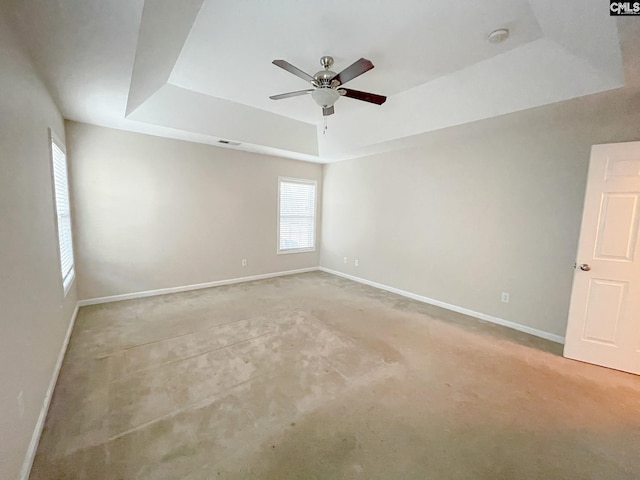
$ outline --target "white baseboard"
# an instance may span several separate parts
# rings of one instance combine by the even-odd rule
[[[271,278],[314,271],[318,270],[348,279],[422,302],[510,328],[540,337],[557,343],[564,344],[564,337],[541,330],[451,304],[389,286],[323,267],[311,267],[301,269],[250,276],[176,287],[109,296],[82,300],[78,302],[78,306],[85,306],[160,295],[227,285]]]
[[[60,350],[48,388],[46,392],[42,407],[24,460],[20,476],[20,480],[28,480],[35,457],[50,405],[52,397],[61,369],[62,365],[80,306],[77,302],[68,326],[62,346]]]
[[[558,343],[564,344],[564,337],[503,319],[485,314],[461,307],[443,302],[399,289],[334,270],[319,266],[319,270],[325,272],[390,292],[428,304],[436,306],[459,313],[510,328],[536,336]]]
[[[85,306],[147,297],[187,291],[214,287],[246,282],[284,276],[320,270],[318,266],[307,268],[243,277],[190,285],[174,287],[124,294],[80,300],[78,306]]]

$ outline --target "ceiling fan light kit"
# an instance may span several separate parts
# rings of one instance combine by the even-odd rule
[[[323,109],[323,117],[334,114],[334,103],[342,96],[380,105],[387,101],[385,96],[340,87],[353,79],[374,68],[373,64],[365,58],[361,58],[339,73],[330,70],[335,60],[330,56],[324,56],[319,60],[323,70],[318,71],[312,76],[299,69],[285,60],[273,60],[273,64],[311,83],[314,88],[270,96],[271,99],[276,100],[310,94],[315,102]]]
[[[313,99],[319,106],[324,108],[332,106],[337,101],[340,96],[339,92],[337,90],[330,88],[317,88],[310,93]]]

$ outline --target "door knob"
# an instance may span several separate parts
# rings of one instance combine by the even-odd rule
[[[591,267],[587,264],[580,264],[580,269],[583,271],[590,271],[591,269]]]

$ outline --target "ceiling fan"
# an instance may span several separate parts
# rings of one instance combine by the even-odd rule
[[[341,86],[375,67],[370,60],[361,58],[345,69],[337,74],[329,69],[335,61],[331,56],[323,56],[320,60],[323,69],[312,76],[306,73],[284,60],[273,60],[273,64],[311,83],[315,88],[291,92],[270,96],[269,99],[276,100],[310,94],[316,103],[321,106],[325,117],[334,113],[334,103],[342,96],[380,105],[386,101],[386,96],[345,88]]]

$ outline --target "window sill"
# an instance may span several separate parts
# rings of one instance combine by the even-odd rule
[[[315,252],[317,248],[313,247],[315,248],[308,248],[294,249],[278,250],[277,253],[278,255],[282,255],[300,253],[306,253]]]

